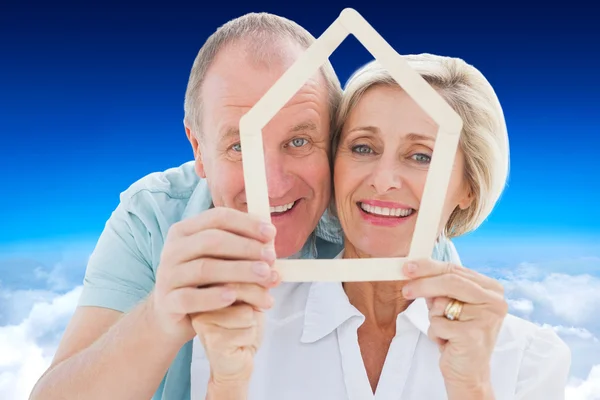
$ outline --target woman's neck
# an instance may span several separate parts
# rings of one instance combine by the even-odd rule
[[[351,304],[359,310],[366,318],[365,324],[383,333],[395,334],[395,324],[397,315],[406,310],[412,301],[404,298],[402,294],[402,288],[406,282],[403,281],[379,281],[375,282],[345,282],[343,286]],[[344,251],[343,258],[373,258],[373,257],[357,250],[346,240],[346,247]]]

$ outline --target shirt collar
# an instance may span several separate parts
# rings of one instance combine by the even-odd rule
[[[310,343],[318,341],[332,332],[345,322],[351,318],[356,317],[360,318],[360,323],[364,322],[364,317],[350,302],[344,290],[341,282],[313,282],[309,290],[308,297],[305,309],[304,325],[301,340],[302,343]]]
[[[305,309],[305,316],[301,342],[306,343],[316,342],[332,332],[345,322],[354,317],[359,319],[359,327],[364,321],[365,317],[358,309],[351,304],[344,290],[341,282],[315,282],[311,284]],[[430,323],[428,307],[424,298],[417,298],[409,305],[405,311],[399,314],[396,319],[396,331],[400,331],[401,318],[405,318],[427,337]],[[340,258],[343,253],[339,253],[336,258]]]
[[[429,310],[427,306],[425,298],[418,298],[414,300],[404,312],[398,315],[397,320],[397,326],[398,328],[399,319],[404,316],[422,333],[427,336],[430,324],[429,315]]]
[[[358,318],[359,322],[357,326],[361,325],[365,318],[350,302],[340,282],[313,282],[310,287],[305,312],[304,326],[301,338],[301,343],[311,343],[320,340],[335,330],[345,322],[352,318]],[[407,320],[423,334],[427,336],[430,323],[428,308],[425,299],[419,297],[411,303],[404,312],[397,315],[396,322],[397,333],[403,318]]]
[[[188,218],[199,214],[209,209],[213,208],[212,198],[210,192],[206,179],[198,179],[196,186],[193,191],[183,212],[181,218],[183,220]]]
[[[338,218],[330,212],[328,207],[320,219],[315,230],[315,234],[322,239],[335,244],[343,245],[343,231],[340,223]]]

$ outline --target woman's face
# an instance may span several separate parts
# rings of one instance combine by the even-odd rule
[[[376,86],[366,91],[349,115],[342,132],[334,166],[335,199],[338,213],[346,238],[358,253],[375,257],[403,257],[408,254],[437,133],[437,124],[401,89],[396,87]],[[469,190],[464,175],[464,155],[458,150],[442,214],[438,235],[442,230],[455,207],[467,208],[470,203]]]

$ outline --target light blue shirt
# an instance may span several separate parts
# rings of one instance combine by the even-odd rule
[[[108,308],[126,313],[132,309],[152,291],[161,253],[169,228],[177,222],[212,208],[212,200],[206,181],[195,174],[194,165],[192,161],[175,168],[150,174],[137,181],[121,194],[120,203],[110,217],[89,260],[84,280],[84,286],[78,306],[92,306]],[[326,212],[296,258],[332,259],[343,250],[343,242],[339,221]],[[190,370],[193,341],[189,341],[178,353],[152,400],[190,400]],[[435,247],[432,258],[461,263],[452,242],[442,237]]]

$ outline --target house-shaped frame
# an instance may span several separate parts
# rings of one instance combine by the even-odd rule
[[[239,129],[248,212],[266,221],[271,220],[263,148],[262,129],[295,94],[303,85],[327,60],[348,35],[353,34],[409,95],[437,124],[438,130],[410,249],[408,257],[398,258],[311,260],[297,260],[277,259],[274,266],[281,275],[283,281],[291,282],[314,281],[378,281],[406,279],[402,272],[402,267],[409,259],[430,258],[437,238],[437,232],[463,123],[462,119],[448,104],[376,31],[356,10],[347,7],[324,32],[296,61],[240,120]]]

